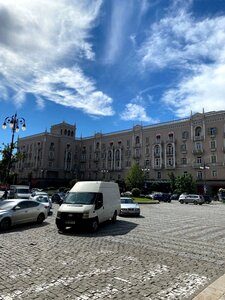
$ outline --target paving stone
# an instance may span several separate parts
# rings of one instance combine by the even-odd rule
[[[13,228],[8,232],[0,233],[0,264],[1,268],[0,281],[0,300],[15,300],[78,299],[127,299],[131,300],[142,299],[156,300],[161,299],[172,300],[177,299],[190,300],[222,274],[225,268],[225,205],[181,205],[176,200],[171,203],[161,203],[157,205],[141,205],[142,217],[138,218],[125,218],[119,217],[116,224],[107,223],[100,226],[99,231],[93,234],[82,230],[69,230],[63,234],[59,234],[55,225],[55,218],[57,208],[54,204],[54,213],[40,226],[34,224]]]

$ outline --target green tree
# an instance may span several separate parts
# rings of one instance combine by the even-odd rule
[[[196,191],[196,182],[191,174],[184,174],[186,175],[178,176],[175,178],[175,182],[176,192],[180,193],[184,193],[185,192],[189,194],[190,193],[195,193]]]
[[[176,178],[173,172],[172,172],[168,174],[168,176],[170,180],[170,188],[172,192],[176,190]]]
[[[142,189],[144,184],[144,173],[138,164],[134,164],[129,170],[127,175],[125,179],[125,182],[128,189],[130,190],[134,188],[137,188]]]
[[[10,173],[11,169],[11,168],[15,163],[24,158],[24,156],[22,153],[18,152],[14,153],[15,150],[17,150],[17,146],[15,142],[13,145],[9,144],[6,144],[6,146],[3,142],[1,150],[0,151],[1,160],[0,161],[0,181],[4,183],[11,183],[12,179],[12,177],[16,174]]]

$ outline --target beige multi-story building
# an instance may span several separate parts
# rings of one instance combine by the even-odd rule
[[[25,154],[25,159],[16,164],[16,170],[19,181],[32,180],[32,185],[44,185],[65,183],[72,179],[83,180],[109,180],[122,181],[133,164],[139,164],[145,174],[146,187],[153,182],[166,182],[169,178],[168,174],[172,172],[176,176],[190,173],[197,180],[200,190],[204,185],[214,193],[221,187],[225,187],[225,111],[216,111],[218,112],[198,113],[193,115],[189,118],[147,126],[137,125],[130,129],[106,134],[97,133],[93,136],[79,139],[75,137],[76,133],[76,126],[65,123],[66,122],[52,126],[50,131],[18,139],[18,145],[19,151]]]

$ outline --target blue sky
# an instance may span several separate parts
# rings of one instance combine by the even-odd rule
[[[91,136],[98,132],[106,133],[130,128],[137,124],[148,125],[188,117],[191,113],[225,109],[225,0],[88,0],[0,0],[0,119],[2,124],[6,116],[12,116],[15,112],[26,120],[27,130],[18,134],[22,137],[50,130],[50,126],[64,121],[77,126],[77,137]],[[10,142],[11,135],[10,130],[1,129],[0,144]]]

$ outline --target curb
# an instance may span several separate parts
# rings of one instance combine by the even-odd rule
[[[211,284],[206,288],[198,295],[192,300],[225,300],[225,274],[219,278],[214,282]]]
[[[149,202],[137,202],[135,203],[142,204],[159,204],[159,201],[153,201]]]

